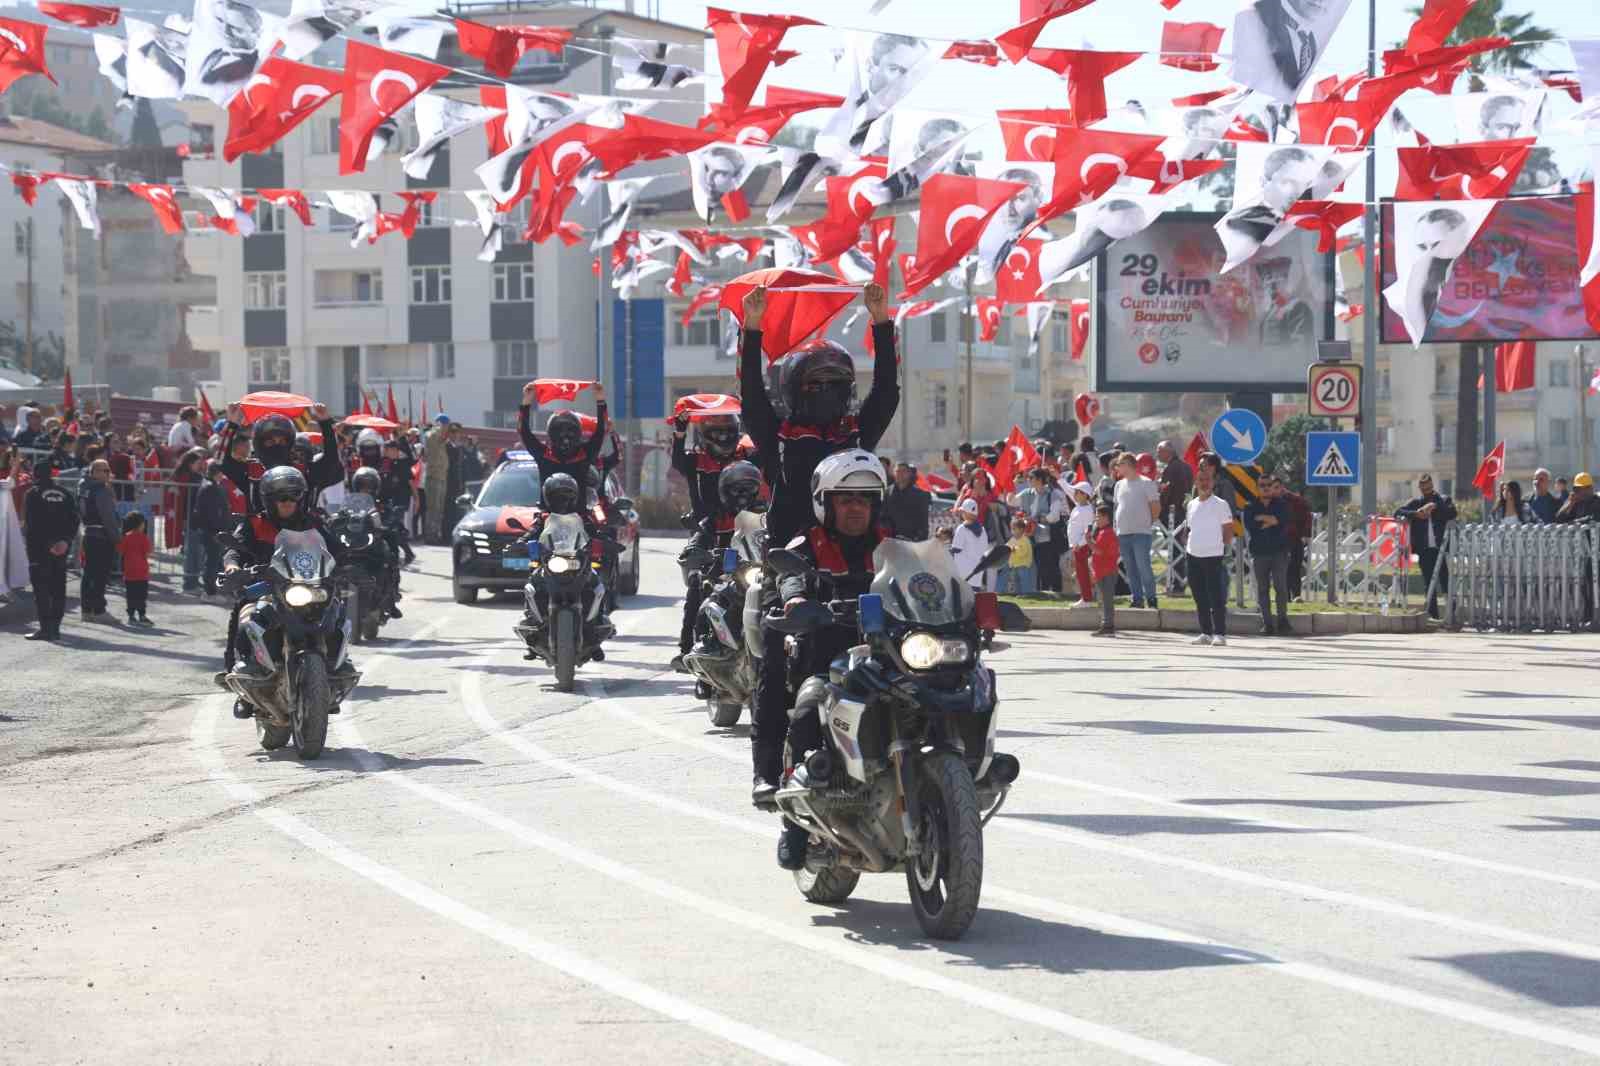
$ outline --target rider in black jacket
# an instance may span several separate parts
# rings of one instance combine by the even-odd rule
[[[551,415],[546,426],[547,445],[534,436],[530,427],[530,412],[537,385],[530,381],[524,387],[518,418],[518,434],[523,447],[539,464],[540,476],[546,480],[558,473],[565,473],[573,477],[580,487],[591,485],[590,469],[597,464],[608,426],[604,387],[596,381],[593,386],[596,399],[596,426],[588,440],[583,442],[581,424],[575,412],[561,411]]]
[[[305,476],[313,496],[321,490],[342,482],[345,475],[338,453],[334,424],[324,404],[316,403],[310,409],[310,416],[318,422],[324,443],[324,451],[309,463],[296,463],[293,456],[296,434],[294,424],[281,414],[268,414],[257,420],[252,427],[253,453],[249,462],[242,462],[233,456],[232,442],[243,427],[243,406],[231,403],[227,410],[227,423],[221,433],[223,471],[249,499],[252,513],[265,510],[257,488],[258,482],[268,471],[281,466],[293,466]]]
[[[719,478],[732,465],[753,455],[753,450],[742,445],[739,421],[736,415],[720,415],[691,420],[690,413],[685,411],[675,415],[671,465],[687,480],[691,507],[689,518],[695,529],[685,549],[709,550],[716,545],[716,533],[731,532],[736,511],[729,513],[722,504]],[[678,654],[671,662],[677,672],[686,672],[683,657],[691,648],[700,599],[700,590],[691,586],[685,599]],[[698,446],[691,451],[685,446],[690,421],[694,421]],[[758,490],[760,474],[756,472]]]

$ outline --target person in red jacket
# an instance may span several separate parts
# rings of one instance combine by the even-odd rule
[[[155,624],[148,618],[147,609],[150,570],[149,561],[153,546],[146,530],[146,522],[142,513],[134,511],[125,516],[122,524],[123,536],[116,546],[122,561],[123,580],[129,624],[133,626],[151,627]]]
[[[1095,525],[1090,534],[1092,548],[1091,573],[1101,603],[1103,624],[1092,634],[1096,636],[1114,636],[1114,612],[1120,550],[1118,540],[1112,524],[1113,508],[1108,504],[1102,503],[1096,506]]]

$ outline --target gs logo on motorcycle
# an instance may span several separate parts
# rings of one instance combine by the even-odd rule
[[[908,582],[908,590],[912,598],[927,609],[934,611],[943,607],[946,592],[941,582],[929,572],[919,572],[911,577]]]

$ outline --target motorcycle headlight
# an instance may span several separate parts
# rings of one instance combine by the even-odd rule
[[[747,590],[752,587],[759,586],[763,583],[763,575],[760,565],[747,562],[741,564],[735,571],[735,578],[741,589]]]
[[[575,565],[572,560],[564,556],[556,555],[550,557],[546,565],[549,572],[557,574],[563,574],[573,569]]]
[[[971,654],[970,645],[963,639],[943,639],[926,632],[916,632],[905,638],[900,645],[901,658],[911,669],[924,670],[947,664],[957,664],[969,661]]]
[[[291,607],[298,608],[325,601],[328,595],[325,590],[300,583],[294,583],[289,586],[284,595],[285,602]]]

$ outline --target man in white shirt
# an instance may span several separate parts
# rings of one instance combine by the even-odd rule
[[[1187,503],[1189,578],[1201,632],[1192,644],[1224,646],[1226,642],[1226,600],[1228,568],[1225,564],[1235,531],[1233,510],[1227,501],[1215,494],[1217,465],[1202,460],[1196,478],[1196,496]]]
[[[1157,608],[1156,588],[1151,558],[1154,523],[1160,512],[1158,483],[1138,473],[1136,458],[1131,452],[1122,452],[1115,459],[1113,469],[1118,478],[1114,491],[1114,527],[1130,588],[1133,608]]]
[[[198,409],[193,406],[185,406],[179,410],[178,420],[169,431],[167,442],[168,448],[186,450],[197,446],[197,429],[199,417]]]

